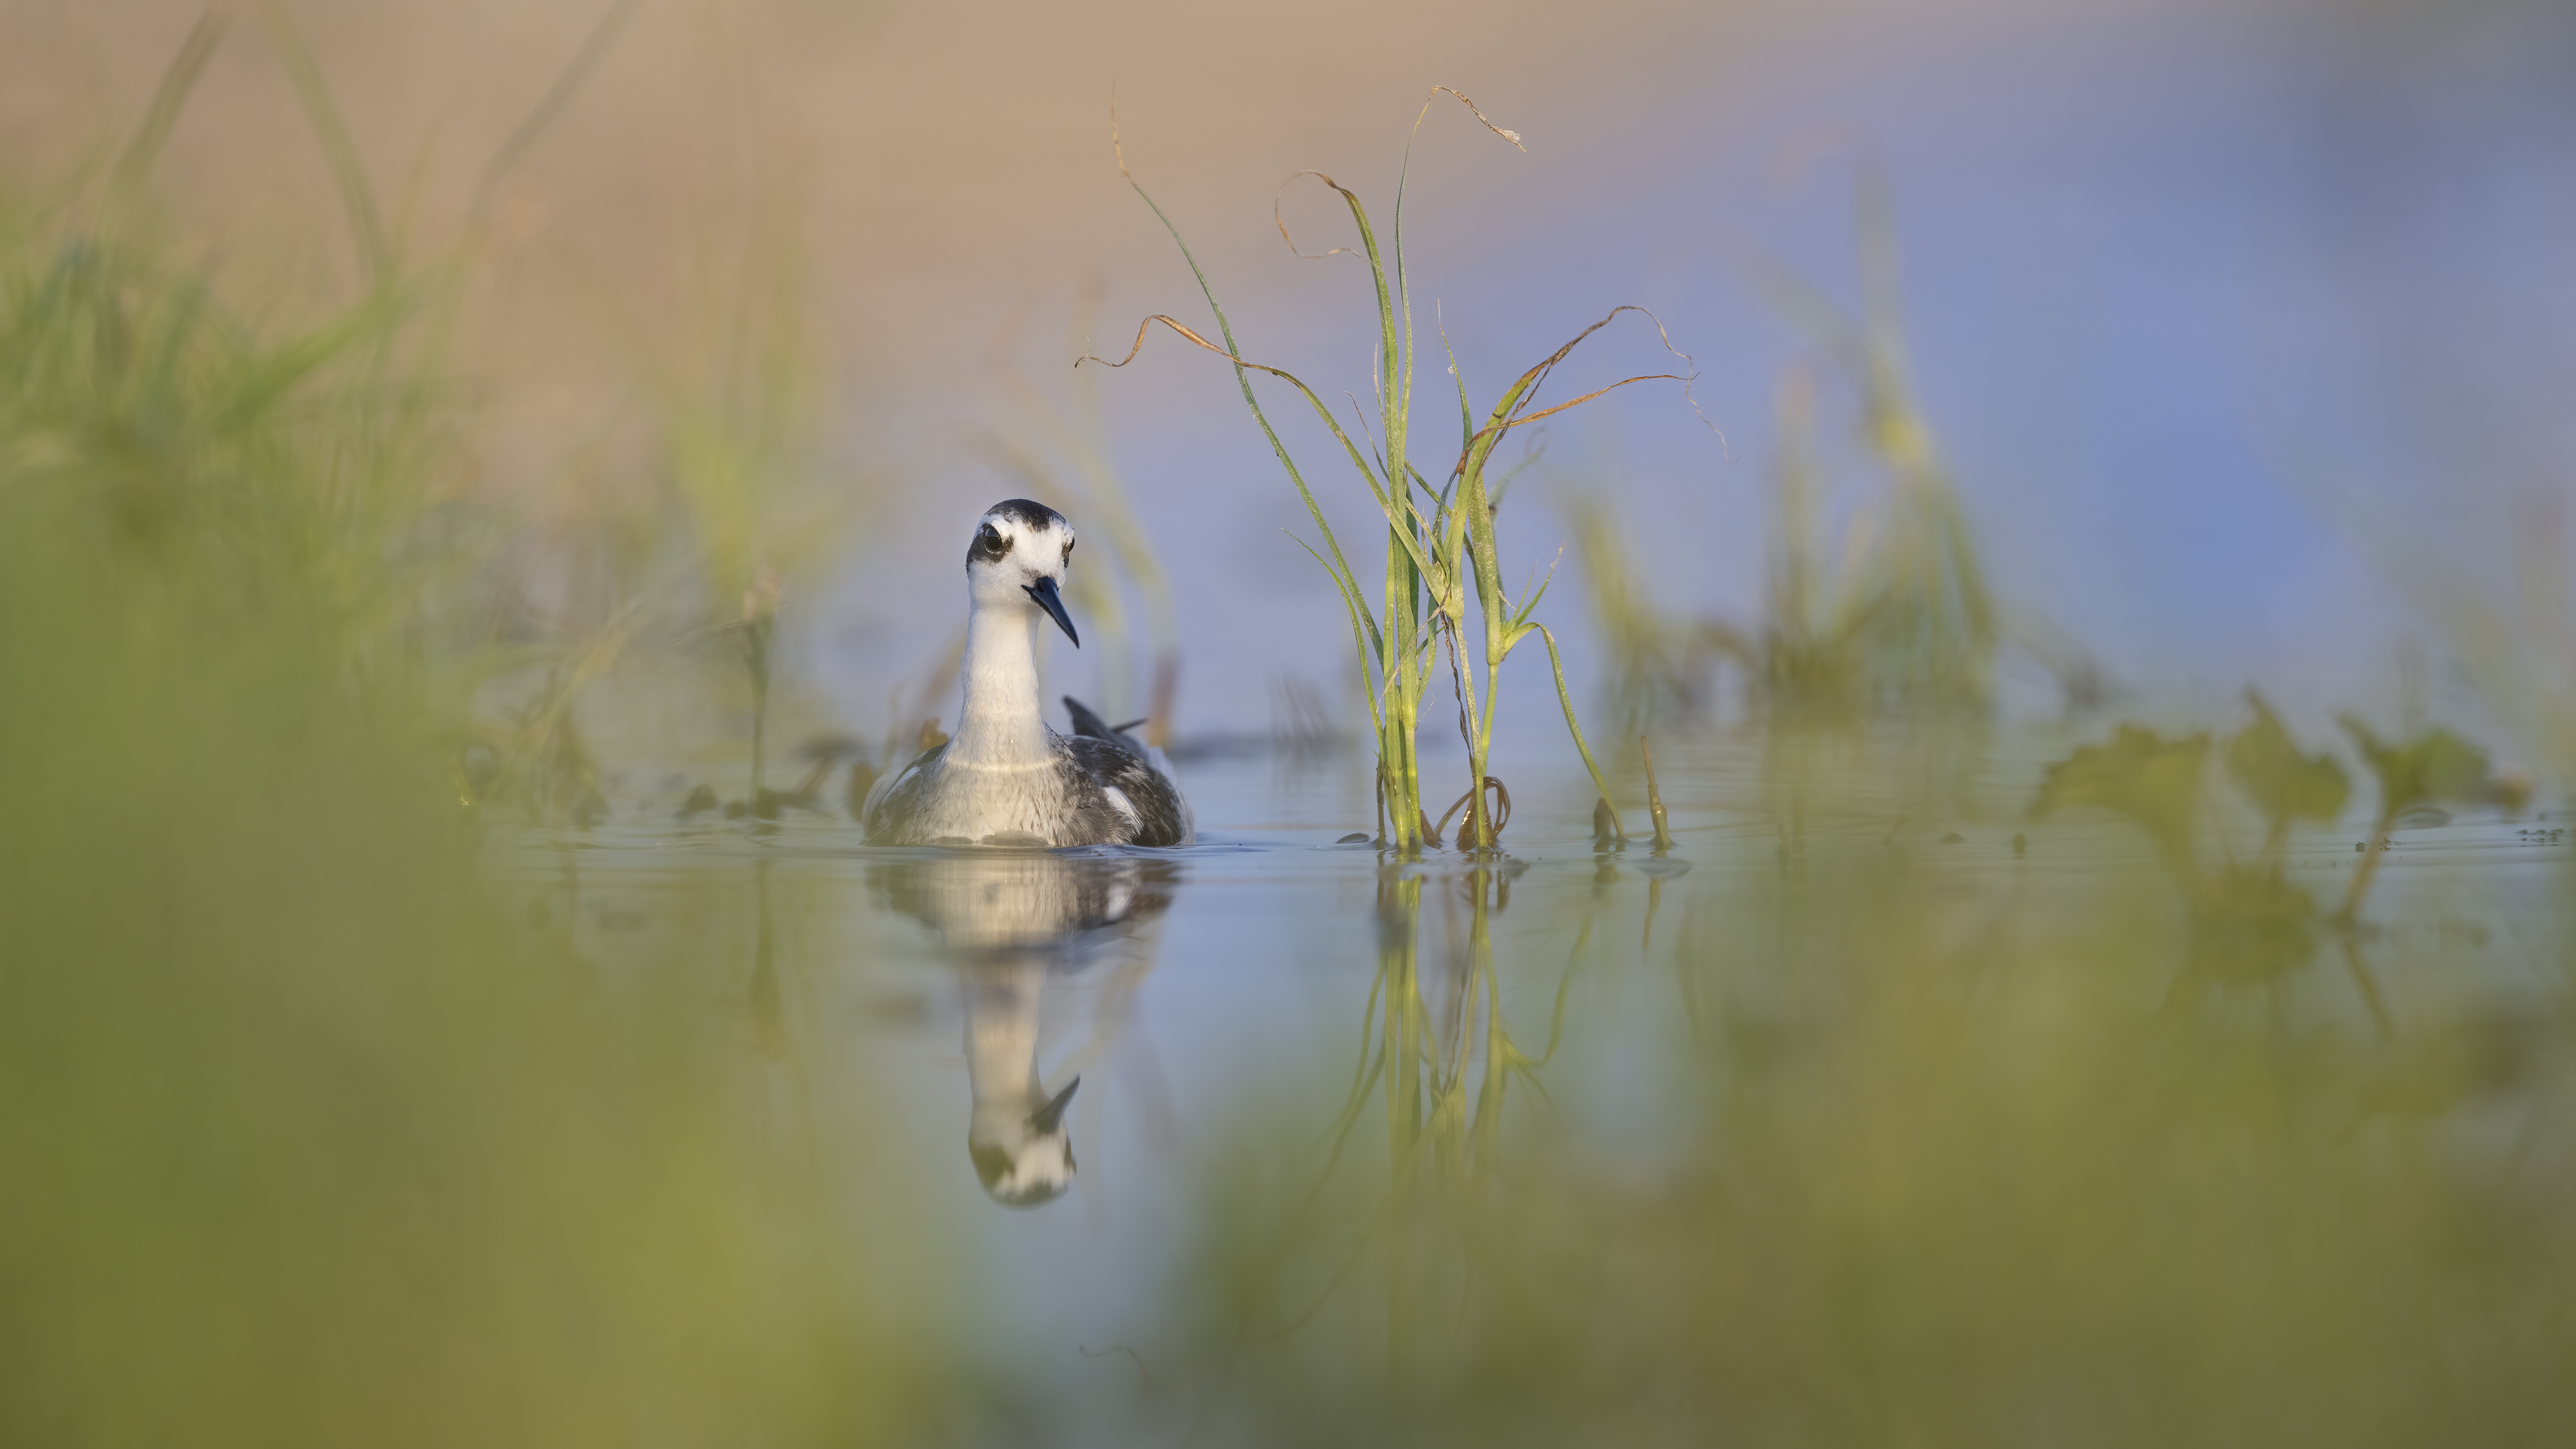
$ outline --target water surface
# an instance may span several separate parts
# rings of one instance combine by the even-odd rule
[[[688,984],[739,1043],[744,1128],[779,1179],[871,1234],[870,1193],[898,1189],[928,1204],[942,1308],[1009,1401],[1013,1432],[1055,1442],[1106,1442],[1235,1422],[1246,1364],[1334,1362],[1353,1350],[1384,1383],[1437,1383],[1512,1323],[1516,1253],[1441,1268],[1389,1223],[1456,1192],[1489,1217],[1431,1216],[1538,1243],[1600,1228],[1524,1202],[1576,1184],[1650,1215],[1706,1188],[1714,1154],[1786,1130],[1867,1181],[1866,1151],[1830,1136],[1835,1080],[1836,1038],[1911,978],[1941,986],[1925,1035],[1993,1032],[1983,1051],[2036,1054],[2103,1030],[2153,1043],[2180,1021],[2297,1076],[2300,1151],[2351,1156],[2435,1146],[2475,1179],[2565,1203],[2566,844],[2545,821],[2474,813],[2391,836],[2364,932],[2324,936],[2291,967],[2194,980],[2192,933],[2135,830],[2110,816],[2032,822],[2023,815],[2052,739],[1996,747],[1841,744],[1800,760],[1737,741],[1673,749],[1661,772],[1678,844],[1596,851],[1579,775],[1525,791],[1502,858],[1398,860],[1340,837],[1367,828],[1364,765],[1287,770],[1260,757],[1200,761],[1187,773],[1204,839],[1191,850],[874,850],[841,818],[681,822],[660,794],[621,799],[600,828],[495,842],[530,919],[609,985],[650,975]],[[2354,865],[2358,822],[2297,837],[2286,874],[2329,903]],[[2105,1137],[2136,1126],[2044,1063],[2030,1080]],[[1899,1277],[1962,1250],[1930,1219],[1888,1241]],[[1970,1179],[1945,1188],[2002,1210],[2030,1185]],[[1617,1300],[1618,1242],[1602,1240],[1603,1294]],[[1907,1131],[1983,1133],[1974,1103],[1960,1119]]]

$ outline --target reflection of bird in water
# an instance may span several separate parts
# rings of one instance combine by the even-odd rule
[[[1041,1082],[1038,1065],[1039,1003],[1048,965],[1042,957],[1015,952],[1010,957],[969,968],[967,975],[968,1002],[966,1051],[973,1105],[968,1134],[969,1154],[987,1194],[1007,1206],[1025,1208],[1049,1202],[1069,1189],[1078,1166],[1064,1117],[1080,1081],[1078,1075],[1050,1098]]]
[[[1051,508],[1014,498],[984,513],[966,559],[970,601],[961,721],[954,737],[877,783],[863,803],[861,818],[870,844],[1067,846],[1111,843],[1170,847],[1195,843],[1194,820],[1163,756],[1070,700],[1075,735],[1059,736],[1042,720],[1035,655],[1035,632],[1050,618],[1080,644],[1058,593],[1076,539],[1069,523]]]
[[[973,1104],[968,1136],[969,1153],[986,1192],[1009,1207],[1032,1207],[1055,1199],[1069,1188],[1077,1170],[1066,1114],[1080,1078],[1050,1094],[1043,1084],[1039,1060],[1042,997],[1051,973],[1078,968],[1169,908],[1179,869],[1171,861],[1139,857],[1075,858],[1037,852],[975,853],[880,862],[869,873],[883,903],[930,926],[964,980],[966,1005],[966,1054]]]

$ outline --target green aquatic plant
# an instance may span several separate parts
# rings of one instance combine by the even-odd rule
[[[69,204],[10,232],[21,281],[43,247],[54,246],[52,281],[30,285],[11,359],[42,375],[18,400],[22,424],[75,432],[125,453],[127,525],[140,531],[209,530],[239,567],[279,588],[295,577],[326,588],[314,616],[333,618],[353,667],[411,678],[447,722],[451,784],[470,803],[515,797],[546,820],[594,820],[604,808],[596,764],[583,740],[576,707],[582,692],[612,668],[638,630],[636,600],[619,600],[591,625],[525,628],[495,562],[537,533],[477,489],[465,436],[476,421],[456,342],[466,294],[486,273],[493,199],[577,95],[634,7],[618,0],[533,109],[483,165],[463,229],[442,239],[423,235],[416,193],[389,207],[379,197],[326,74],[286,6],[259,6],[263,28],[331,175],[361,284],[354,301],[295,298],[255,324],[218,303],[214,275],[177,272],[148,181],[194,86],[229,29],[222,12],[210,10],[182,43],[139,126],[102,178],[72,178]],[[281,446],[316,449],[312,467],[277,454]],[[102,413],[80,423],[46,416],[59,407]],[[114,387],[95,376],[99,362],[125,371]],[[84,331],[113,342],[103,350],[77,341]],[[528,673],[543,674],[533,689],[512,687]]]
[[[737,233],[709,239],[695,282],[689,322],[656,361],[665,460],[711,620],[694,637],[724,637],[738,645],[750,694],[750,800],[758,800],[764,787],[777,620],[794,578],[816,566],[835,531],[823,526],[830,507],[816,477],[823,401],[829,394],[827,358],[813,323],[812,280],[802,217],[778,199],[788,188],[776,186],[744,216]]]
[[[1984,712],[1990,703],[1994,662],[2002,637],[1999,614],[1964,508],[1916,389],[1899,284],[1900,265],[1891,189],[1882,168],[1866,161],[1855,168],[1854,211],[1860,258],[1861,302],[1847,310],[1778,259],[1747,249],[1740,260],[1756,286],[1808,339],[1856,401],[1858,436],[1885,482],[1885,493],[1847,538],[1845,567],[1827,572],[1812,534],[1812,408],[1805,384],[1795,377],[1782,388],[1783,450],[1774,538],[1776,648],[1789,668],[1765,670],[1765,680],[1794,708],[1806,702],[1798,690],[1815,678],[1831,680],[1847,669],[1866,679],[1871,704],[1917,712]],[[1856,656],[1819,672],[1809,655],[1827,648]]]
[[[353,303],[300,296],[248,311],[155,224],[143,188],[150,146],[214,42],[201,26],[122,163],[51,215],[0,214],[0,846],[0,1307],[0,1442],[129,1446],[627,1442],[639,1432],[763,1443],[919,1443],[947,1432],[949,1359],[932,1299],[897,1316],[883,1307],[941,1241],[936,1223],[913,1220],[901,1257],[870,1252],[798,1155],[746,1151],[728,1034],[690,987],[602,994],[573,929],[530,931],[526,902],[482,871],[475,818],[447,787],[484,646],[458,593],[483,535],[458,519],[459,436],[472,424],[438,343],[443,277],[404,265],[401,228],[382,229],[383,269]],[[731,904],[683,891],[668,903],[675,919],[732,920]],[[904,1197],[882,1187],[871,1210],[896,1222]]]
[[[2349,780],[2340,762],[2327,754],[2303,754],[2259,691],[2248,690],[2246,699],[2256,718],[2226,745],[2224,756],[2231,779],[2268,823],[2263,855],[2277,863],[2285,847],[2289,831],[2298,821],[2327,826],[2340,819],[2349,797]]]
[[[1747,667],[1755,654],[1731,626],[1667,609],[1648,592],[1645,581],[1653,572],[1638,565],[1609,488],[1591,486],[1561,490],[1558,502],[1571,536],[1577,575],[1584,585],[1595,637],[1608,672],[1602,690],[1624,736],[1665,724],[1692,724],[1707,718],[1717,705],[1716,670],[1725,662]]]
[[[1855,225],[1861,260],[1860,304],[1848,309],[1774,255],[1744,247],[1737,260],[1755,287],[1813,346],[1817,355],[1784,368],[1774,393],[1776,452],[1767,496],[1765,596],[1761,618],[1748,626],[1682,616],[1644,595],[1608,497],[1593,489],[1568,498],[1595,621],[1613,663],[1608,688],[1632,729],[1656,719],[1691,721],[1704,711],[1710,675],[1728,664],[1741,671],[1749,703],[1781,725],[1848,725],[1873,717],[1983,717],[1991,704],[1995,661],[2008,636],[1973,531],[1915,385],[1898,279],[1896,230],[1887,180],[1876,165],[1862,164],[1855,180]],[[1877,487],[1837,534],[1822,523],[1831,481],[1821,432],[1830,383],[1849,399],[1853,428]],[[2087,655],[2041,623],[2015,631],[2032,657],[2060,676],[2072,700],[2099,694],[2098,673]]]
[[[1437,488],[1410,457],[1415,336],[1402,244],[1403,181],[1398,182],[1392,247],[1382,250],[1359,196],[1320,172],[1311,172],[1346,203],[1373,286],[1378,336],[1373,384],[1380,425],[1365,449],[1346,432],[1319,394],[1282,369],[1244,359],[1211,286],[1178,233],[1127,170],[1121,153],[1120,169],[1178,242],[1216,319],[1222,346],[1166,315],[1146,318],[1122,367],[1156,324],[1231,362],[1247,404],[1307,509],[1322,545],[1306,547],[1332,577],[1349,619],[1378,755],[1383,842],[1407,854],[1437,841],[1426,806],[1415,741],[1425,704],[1435,692],[1443,641],[1469,763],[1462,845],[1493,849],[1497,824],[1486,797],[1500,665],[1512,650],[1534,633],[1547,647],[1568,729],[1604,802],[1610,790],[1582,736],[1554,635],[1531,617],[1548,584],[1534,577],[1516,598],[1501,577],[1496,536],[1499,479],[1489,485],[1487,468],[1504,434],[1638,380],[1690,381],[1690,373],[1631,377],[1547,408],[1536,406],[1540,389],[1577,346],[1625,313],[1642,309],[1620,306],[1516,378],[1479,421],[1453,357],[1461,429],[1459,451]],[[1294,386],[1341,448],[1386,522],[1387,540],[1380,603],[1348,562],[1313,494],[1257,399],[1249,375],[1257,370]],[[1426,101],[1415,131],[1441,92],[1456,96],[1492,133],[1518,146],[1520,137],[1490,124],[1465,96],[1441,86]],[[1478,605],[1481,650],[1467,639],[1466,598],[1471,587]]]
[[[1817,519],[1822,485],[1816,429],[1816,383],[1807,367],[1785,369],[1775,391],[1775,422],[1778,445],[1767,524],[1766,611],[1751,647],[1741,651],[1758,698],[1772,718],[1788,724],[1845,724],[1863,717],[1875,699],[1907,704],[1902,692],[1873,675],[1867,634],[1879,612],[1868,596],[1870,562],[1847,556],[1839,569],[1827,558]]]
[[[355,675],[406,675],[460,575],[452,539],[422,526],[434,509],[455,499],[449,440],[455,404],[434,325],[448,277],[443,269],[403,270],[391,255],[357,299],[258,329],[224,305],[211,278],[175,264],[139,188],[224,27],[212,17],[191,33],[138,132],[104,176],[75,179],[68,204],[0,222],[0,497],[22,512],[16,523],[123,575],[126,585],[151,594],[275,604],[274,621],[328,649]],[[327,96],[307,89],[318,127],[328,132]],[[352,216],[373,215],[372,201],[352,198]]]
[[[2375,877],[2387,835],[2405,809],[2434,801],[2493,798],[2499,787],[2490,779],[2486,754],[2447,731],[2434,729],[2401,746],[2386,742],[2350,714],[2340,720],[2379,783],[2380,801],[2360,861],[2331,916],[2287,874],[2287,838],[2296,824],[2330,825],[2341,818],[2351,792],[2343,766],[2330,755],[2304,753],[2258,690],[2247,691],[2251,720],[2218,750],[2234,788],[2266,826],[2262,846],[2250,860],[2221,848],[2213,861],[2205,847],[2210,817],[2207,763],[2214,747],[2207,733],[2172,739],[2137,726],[2122,725],[2110,741],[2081,748],[2049,769],[2030,811],[2034,818],[2085,805],[2127,817],[2149,838],[2163,867],[2190,904],[2194,950],[2190,966],[2175,982],[2172,999],[2180,1002],[2201,982],[2274,982],[2305,965],[2329,930],[2339,934],[2348,973],[2384,1037],[2394,1033],[2387,1004],[2350,931]]]
[[[2362,489],[2335,489],[2335,505],[2373,556],[2381,573],[2401,587],[2414,609],[2434,627],[2448,650],[2448,662],[2468,678],[2516,747],[2562,792],[2576,784],[2576,603],[2565,493],[2559,489],[2517,490],[2507,541],[2472,558],[2447,557],[2415,519],[2373,515],[2359,500]],[[2524,769],[2508,765],[2490,783],[2489,795],[2510,814],[2528,804],[2538,783]],[[2542,463],[2539,476],[2551,476],[2550,464]]]
[[[297,548],[245,589],[213,536],[103,547],[82,493],[114,491],[113,459],[56,460],[40,477],[0,472],[0,866],[0,1172],[12,1185],[0,1217],[0,1440],[142,1446],[616,1442],[642,1403],[663,1431],[766,1442],[920,1442],[942,1413],[924,1392],[947,1372],[920,1316],[897,1323],[866,1305],[908,1269],[866,1266],[823,1199],[745,1155],[724,1039],[695,989],[645,990],[606,1010],[583,959],[523,935],[429,768],[446,732],[396,661],[354,667],[343,645],[372,627],[334,614],[340,563]],[[666,909],[722,921],[725,907],[688,896]],[[308,469],[312,456],[275,437],[268,460]],[[924,1253],[937,1234],[923,1221],[904,1251]]]
[[[2138,826],[2156,849],[2159,861],[2187,886],[2198,878],[2197,835],[2203,809],[2203,780],[2212,742],[2206,733],[2171,739],[2143,727],[2122,724],[2109,742],[2083,747],[2048,768],[2030,813],[2035,819],[2069,807],[2088,806],[2119,814]]]
[[[530,663],[542,665],[545,677],[534,693],[500,721],[476,732],[491,757],[483,761],[471,745],[461,755],[459,796],[476,807],[496,801],[517,801],[541,821],[588,827],[606,818],[608,808],[598,764],[581,731],[577,706],[587,690],[620,661],[644,617],[639,605],[631,603],[585,637],[526,652]],[[496,674],[508,673],[507,661],[493,667]]]
[[[2180,1003],[2202,982],[2269,981],[2300,967],[2314,955],[2319,917],[2310,894],[2284,877],[2280,852],[2287,825],[2280,821],[2261,859],[2206,861],[2201,844],[2210,808],[2206,781],[2213,742],[2206,732],[2173,739],[2138,726],[2122,725],[2109,742],[2083,747],[2048,769],[2030,812],[2034,819],[2075,807],[2094,807],[2122,816],[2140,828],[2191,910],[2192,958],[2170,993]],[[2321,768],[2300,755],[2258,695],[2250,699],[2258,717],[2223,749],[2235,778],[2255,782],[2249,793],[2262,808],[2311,809],[2322,797]],[[2376,987],[2361,979],[2363,995],[2376,1006]]]
[[[2355,716],[2346,713],[2337,721],[2352,740],[2378,784],[2379,802],[2362,857],[2338,912],[2339,919],[2353,920],[2374,878],[2390,831],[2403,812],[2414,805],[2481,798],[2489,792],[2489,761],[2485,752],[2443,729],[2433,729],[2401,744],[2384,740]]]

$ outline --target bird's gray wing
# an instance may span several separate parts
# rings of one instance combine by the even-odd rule
[[[1179,833],[1177,844],[1187,846],[1196,845],[1194,809],[1179,784],[1177,773],[1164,750],[1147,744],[1143,750],[1146,765],[1162,782],[1177,810]]]
[[[917,755],[909,764],[875,783],[862,805],[863,830],[868,844],[920,844],[913,827],[928,794],[928,785],[948,744],[944,743]]]
[[[1142,752],[1129,749],[1121,740],[1079,735],[1062,741],[1076,815],[1088,824],[1097,819],[1103,828],[1092,839],[1159,847],[1194,844],[1194,821],[1171,778],[1155,769]]]

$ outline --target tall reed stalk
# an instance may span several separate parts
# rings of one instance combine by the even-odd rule
[[[1485,797],[1503,793],[1488,774],[1499,668],[1512,649],[1535,633],[1547,648],[1568,730],[1605,804],[1611,792],[1584,740],[1553,635],[1530,617],[1548,585],[1539,577],[1514,598],[1501,577],[1496,532],[1497,499],[1485,472],[1501,435],[1638,380],[1691,381],[1690,372],[1629,377],[1550,408],[1535,408],[1536,398],[1557,365],[1592,334],[1635,307],[1617,307],[1512,382],[1480,424],[1453,355],[1461,431],[1458,453],[1436,489],[1409,456],[1415,337],[1401,238],[1403,198],[1412,145],[1409,136],[1396,198],[1392,247],[1382,250],[1361,198],[1322,172],[1306,172],[1340,195],[1349,210],[1372,283],[1379,331],[1373,383],[1379,406],[1378,434],[1365,449],[1346,432],[1314,389],[1282,369],[1245,360],[1209,281],[1175,227],[1118,158],[1122,173],[1178,243],[1215,317],[1222,346],[1165,314],[1146,318],[1128,355],[1111,366],[1132,361],[1155,322],[1232,363],[1246,403],[1310,514],[1322,546],[1304,545],[1332,577],[1349,618],[1377,750],[1379,794],[1387,819],[1380,844],[1408,854],[1440,842],[1424,804],[1417,738],[1424,702],[1434,692],[1443,635],[1470,765],[1460,846],[1492,850],[1500,824]],[[1257,370],[1293,385],[1341,447],[1386,524],[1383,576],[1366,584],[1349,562],[1307,483],[1260,404],[1248,375]],[[1491,131],[1519,148],[1519,135],[1492,125],[1465,95],[1435,86],[1415,124],[1414,135],[1440,93],[1453,95]],[[1479,608],[1481,650],[1470,649],[1464,601],[1471,586]],[[1659,340],[1689,367],[1656,323]]]

